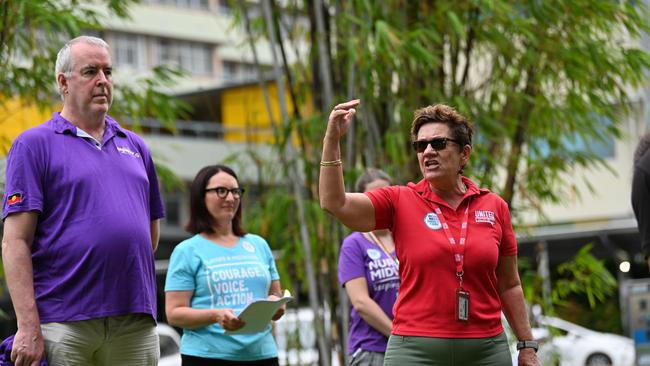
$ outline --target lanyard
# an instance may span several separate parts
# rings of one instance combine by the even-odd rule
[[[463,267],[464,263],[464,257],[466,246],[469,207],[471,202],[471,198],[469,198],[465,209],[464,216],[461,226],[461,230],[458,244],[452,235],[446,220],[442,212],[438,206],[434,204],[435,213],[437,214],[445,233],[452,248],[456,269],[456,274],[459,280],[460,288],[462,288],[463,277],[464,273]]]
[[[399,262],[397,258],[390,253],[384,245],[382,241],[381,241],[372,231],[367,233],[370,238],[379,246],[380,246],[383,251],[388,257],[392,259],[396,267],[399,268]]]

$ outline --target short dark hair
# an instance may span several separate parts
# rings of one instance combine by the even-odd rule
[[[382,170],[374,168],[367,168],[361,176],[357,180],[355,184],[356,192],[366,192],[366,186],[370,183],[377,180],[383,180],[392,185],[392,180],[390,176]]]
[[[462,151],[465,145],[472,145],[473,126],[471,122],[459,113],[452,107],[442,104],[436,104],[425,107],[419,109],[414,112],[414,119],[411,128],[411,137],[414,142],[417,138],[418,132],[423,125],[430,123],[442,123],[448,126],[452,134],[452,138],[460,142],[459,150]]]
[[[209,233],[213,233],[212,222],[212,218],[205,204],[205,189],[208,182],[214,175],[220,172],[224,172],[234,177],[239,185],[238,177],[232,169],[223,165],[211,165],[203,168],[198,172],[190,186],[190,217],[184,229],[193,234],[197,234],[205,232]],[[238,236],[243,236],[247,233],[242,227],[242,203],[240,199],[240,202],[232,222],[232,229],[234,234]]]

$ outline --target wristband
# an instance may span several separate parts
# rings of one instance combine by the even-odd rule
[[[539,345],[537,341],[528,340],[526,341],[518,341],[516,345],[516,349],[519,350],[526,348],[531,348],[535,350],[535,352],[537,352]]]

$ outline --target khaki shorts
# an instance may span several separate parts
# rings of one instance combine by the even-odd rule
[[[431,366],[512,366],[512,360],[505,332],[496,336],[484,338],[437,338],[391,335],[389,339],[384,366],[420,366],[424,365]]]
[[[156,366],[160,357],[159,340],[156,330],[155,323],[151,316],[143,314],[131,314],[129,315],[101,318],[79,321],[47,323],[41,325],[46,349],[49,366]]]

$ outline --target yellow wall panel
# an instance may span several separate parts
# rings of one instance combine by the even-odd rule
[[[21,132],[44,122],[50,119],[53,112],[60,109],[58,107],[43,111],[32,105],[23,104],[19,99],[13,98],[0,104],[0,156],[6,156],[13,141]]]
[[[272,127],[264,100],[264,95],[259,85],[251,85],[225,89],[221,93],[222,123],[227,132],[224,137],[225,141],[234,142],[273,143],[274,139]],[[281,120],[281,115],[276,85],[272,83],[267,83],[273,118],[278,125]],[[293,117],[293,104],[290,96],[287,91],[285,98],[290,117]],[[304,116],[311,113],[301,111]]]

